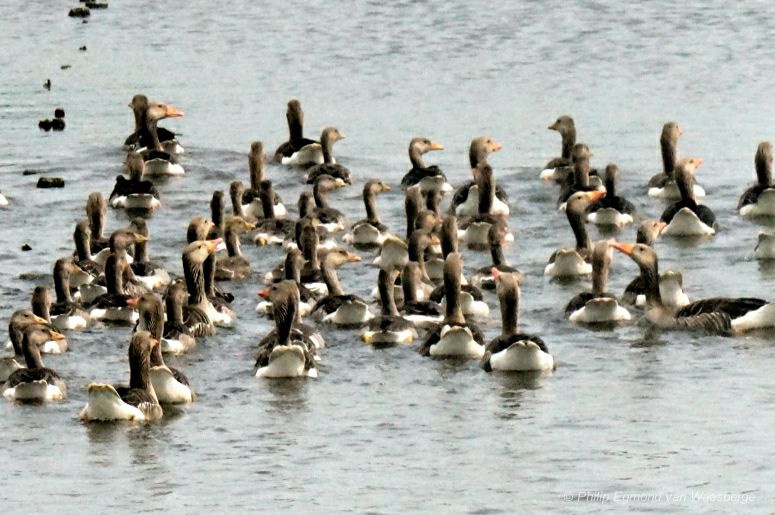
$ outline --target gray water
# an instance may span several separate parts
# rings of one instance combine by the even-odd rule
[[[658,141],[662,123],[676,119],[685,131],[678,153],[706,159],[698,175],[722,227],[716,237],[695,246],[664,240],[656,244],[663,266],[681,269],[691,299],[721,294],[772,297],[775,270],[750,259],[759,227],[735,215],[736,198],[753,178],[753,155],[759,141],[773,138],[772,68],[775,14],[760,2],[653,2],[628,6],[615,2],[380,3],[290,2],[258,6],[193,0],[186,2],[115,2],[85,23],[66,17],[67,5],[52,1],[0,4],[0,187],[12,205],[1,212],[0,321],[27,305],[34,285],[48,283],[54,260],[72,251],[71,232],[90,190],[109,194],[124,157],[119,146],[134,124],[127,103],[138,91],[183,109],[187,116],[165,124],[183,134],[185,177],[162,184],[163,208],[151,219],[152,257],[178,274],[187,219],[208,212],[210,195],[236,178],[246,181],[249,142],[263,139],[269,151],[286,138],[285,106],[290,97],[302,100],[308,137],[333,124],[347,135],[334,152],[356,177],[355,186],[334,195],[334,202],[355,221],[363,216],[360,189],[368,177],[381,177],[396,185],[409,166],[405,151],[411,136],[422,134],[444,143],[446,151],[429,156],[457,183],[468,176],[467,149],[471,137],[488,133],[505,147],[489,159],[515,207],[509,220],[517,235],[506,256],[526,274],[521,321],[524,330],[542,335],[559,362],[556,372],[543,376],[487,375],[472,362],[456,364],[422,358],[408,347],[376,352],[360,343],[357,332],[322,328],[328,343],[319,380],[268,383],[251,377],[254,345],[273,326],[253,313],[260,278],[226,286],[236,297],[237,325],[203,341],[194,353],[167,360],[189,375],[200,397],[193,405],[166,411],[163,423],[147,426],[79,423],[87,383],[127,380],[126,350],[130,329],[97,325],[69,336],[72,352],[43,358],[67,380],[68,399],[42,407],[0,403],[4,439],[0,491],[4,512],[331,512],[477,512],[622,510],[770,511],[771,504],[774,340],[768,335],[728,338],[676,333],[650,334],[637,322],[603,332],[575,326],[562,319],[562,306],[589,283],[554,284],[541,273],[551,251],[574,241],[564,216],[552,210],[557,190],[536,179],[542,163],[559,152],[559,136],[545,127],[561,114],[572,114],[597,167],[616,161],[622,170],[621,192],[635,201],[644,217],[657,217],[664,206],[646,199],[643,185],[661,166]],[[339,270],[345,289],[366,296],[377,277],[365,261]],[[267,172],[284,198],[293,202],[302,188],[301,173],[270,165]],[[399,233],[404,229],[401,190],[396,188],[377,202],[386,222]],[[282,258],[279,249],[256,248],[246,242],[243,249],[261,274]],[[633,263],[617,253],[609,286],[618,293],[637,272]],[[35,126],[58,106],[66,108],[66,131],[46,134]],[[66,178],[65,190],[38,190],[27,168]],[[489,254],[464,251],[467,272],[488,263]],[[109,211],[109,231],[129,221],[122,211]],[[495,310],[484,327],[489,338],[500,332]],[[635,232],[629,227],[617,237],[632,240]]]

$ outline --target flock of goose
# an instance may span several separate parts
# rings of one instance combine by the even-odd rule
[[[73,256],[58,258],[53,265],[55,300],[45,285],[33,291],[30,308],[14,312],[8,324],[13,355],[0,360],[0,379],[6,399],[18,401],[56,401],[67,395],[63,379],[44,364],[40,355],[67,352],[66,334],[100,321],[135,325],[128,349],[130,375],[127,385],[89,384],[87,404],[79,414],[83,421],[133,420],[152,421],[161,418],[164,405],[193,402],[195,394],[185,374],[165,364],[164,355],[196,351],[196,339],[214,335],[217,327],[234,324],[233,297],[221,283],[251,278],[251,264],[241,252],[241,242],[250,237],[256,245],[281,245],[286,251],[284,261],[265,273],[256,313],[273,319],[276,327],[257,344],[255,376],[269,378],[316,377],[325,341],[313,321],[358,330],[364,343],[378,347],[411,344],[420,337],[419,353],[436,358],[477,359],[485,371],[521,372],[554,370],[557,362],[540,336],[518,332],[521,273],[504,259],[504,245],[515,238],[507,223],[510,207],[507,191],[497,184],[487,157],[502,148],[492,137],[475,137],[468,148],[472,180],[454,189],[439,166],[425,164],[425,154],[445,147],[425,137],[414,137],[409,144],[411,167],[399,183],[405,190],[406,227],[401,235],[380,221],[377,197],[392,188],[384,180],[370,179],[363,184],[365,218],[352,224],[329,201],[329,194],[354,182],[350,170],[335,161],[333,146],[345,136],[335,127],[324,128],[318,141],[304,138],[302,105],[295,99],[287,104],[288,139],[271,156],[277,166],[293,167],[310,187],[299,196],[295,220],[266,175],[263,143],[250,145],[248,186],[237,180],[229,185],[230,216],[223,191],[213,193],[210,217],[196,216],[187,224],[187,244],[182,250],[183,278],[174,279],[150,257],[150,233],[146,215],[163,205],[154,177],[186,174],[179,160],[185,152],[173,132],[157,126],[160,120],[183,115],[182,111],[137,94],[129,105],[135,114],[135,129],[125,142],[127,177],[119,176],[107,200],[100,192],[92,192],[86,200],[86,218],[75,223]],[[668,204],[659,220],[640,220],[635,242],[591,241],[585,224],[620,227],[638,221],[633,204],[617,194],[618,168],[614,163],[599,171],[590,167],[591,150],[577,140],[572,118],[563,115],[548,127],[562,136],[562,155],[549,161],[539,177],[560,187],[556,208],[565,211],[576,245],[555,250],[545,267],[545,275],[552,278],[592,277],[590,290],[579,293],[566,304],[564,316],[574,323],[608,324],[631,320],[637,311],[658,328],[708,331],[727,335],[775,325],[775,306],[762,299],[717,297],[691,302],[683,291],[680,272],[660,272],[653,244],[659,236],[712,236],[718,228],[712,210],[696,201],[706,194],[696,180],[701,158],[678,158],[677,143],[682,131],[673,121],[664,125],[660,138],[664,171],[650,179],[644,191]],[[742,216],[775,216],[775,188],[772,184],[772,145],[763,141],[754,156],[758,182],[743,194],[737,208]],[[374,264],[378,274],[374,295],[380,306],[343,290],[336,271],[363,258],[352,250],[377,250]],[[629,256],[641,269],[620,297],[607,291],[608,271],[614,250]],[[500,304],[501,334],[487,343],[475,321],[490,316],[483,296],[494,292]],[[491,252],[492,264],[465,278],[461,248]],[[125,228],[103,235],[108,204],[138,216]],[[775,258],[775,236],[762,233],[755,255],[760,258]],[[441,207],[446,194],[452,196],[446,208]]]

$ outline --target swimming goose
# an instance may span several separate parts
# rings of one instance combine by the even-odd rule
[[[150,235],[147,223],[143,218],[135,218],[130,223],[129,230],[142,238],[135,237],[135,242],[134,247],[135,251],[133,261],[130,265],[136,279],[140,281],[148,290],[158,290],[165,287],[171,283],[171,278],[166,270],[160,265],[151,261],[149,257]]]
[[[317,301],[311,313],[316,320],[341,326],[356,327],[363,325],[374,317],[371,313],[366,302],[356,295],[344,293],[337,276],[336,268],[348,262],[358,262],[362,259],[354,254],[341,249],[335,249],[328,251],[324,251],[320,260],[320,266],[321,276],[326,285],[328,294]]]
[[[96,299],[89,309],[89,315],[91,319],[122,323],[134,323],[137,319],[137,313],[129,301],[134,297],[126,292],[124,286],[124,277],[129,266],[125,259],[118,254],[113,253],[108,258],[105,264],[105,277],[107,292]]]
[[[215,254],[209,254],[203,264],[204,287],[208,301],[208,315],[215,325],[230,326],[236,318],[236,314],[229,305],[234,299],[233,295],[216,285],[217,260]],[[208,240],[218,239],[222,242],[225,226],[225,215],[224,196],[222,191],[214,191],[211,203],[212,225],[207,236]]]
[[[299,312],[300,316],[307,316],[312,310],[320,294],[316,297],[314,293],[301,283],[301,271],[305,261],[303,256],[300,250],[295,248],[289,250],[285,258],[283,265],[283,275],[275,281],[271,281],[270,284],[282,280],[292,280],[297,284],[300,294]],[[272,303],[266,300],[261,300],[256,307],[256,312],[262,315],[272,316]]]
[[[664,210],[660,220],[666,223],[666,227],[662,230],[662,234],[674,236],[706,236],[715,234],[718,227],[715,216],[711,209],[706,206],[698,204],[691,192],[691,184],[696,170],[703,162],[702,158],[687,158],[677,162],[674,171],[674,180],[682,198]]]
[[[659,285],[662,301],[667,307],[681,307],[689,303],[688,297],[684,292],[682,274],[677,271],[669,270],[660,274]],[[621,298],[624,303],[641,307],[646,305],[646,277],[641,273],[628,284]],[[637,232],[636,243],[652,246],[666,224],[656,220],[644,220],[640,225]]]
[[[180,370],[167,366],[164,361],[161,345],[154,345],[151,351],[149,377],[159,403],[164,404],[178,404],[194,402],[195,396],[189,380]],[[142,331],[148,331],[155,340],[162,342],[164,330],[164,312],[161,301],[155,293],[147,293],[132,302],[138,311],[139,317],[133,332]]]
[[[462,216],[474,216],[479,213],[478,201],[479,203],[478,184],[473,180],[458,188],[455,192],[450,207],[450,212]],[[488,156],[493,152],[499,151],[502,147],[500,143],[487,136],[483,136],[472,139],[469,149],[469,161],[472,174],[476,177],[474,172],[480,164],[486,164]],[[504,214],[508,215],[509,211],[507,194],[501,187],[495,186],[495,198],[490,209],[490,214]]]
[[[148,131],[151,137],[152,144],[142,154],[145,161],[145,175],[149,177],[160,176],[181,176],[185,174],[183,167],[176,162],[175,155],[165,151],[159,139],[157,124],[160,120],[166,118],[183,116],[184,113],[166,104],[159,102],[150,102],[145,111],[145,123]]]
[[[94,256],[94,261],[100,266],[104,268],[105,263],[109,255],[114,254],[118,254],[131,264],[134,260],[132,256],[128,254],[128,248],[136,243],[146,240],[146,237],[134,232],[130,227],[126,229],[119,229],[112,232],[108,240],[108,245]]]
[[[350,171],[342,165],[337,163],[333,156],[333,144],[345,138],[336,127],[328,127],[323,130],[320,141],[324,162],[311,167],[307,170],[306,177],[307,184],[313,184],[319,176],[326,175],[343,180],[347,185],[352,184],[351,175]]]
[[[590,206],[587,217],[587,222],[600,226],[610,226],[621,227],[628,224],[633,223],[633,216],[636,210],[634,204],[623,197],[616,195],[616,184],[619,180],[620,175],[618,167],[614,164],[610,164],[606,166],[605,175],[605,195],[598,201]]]
[[[83,219],[77,223],[73,235],[77,259],[76,263],[81,271],[72,273],[70,279],[70,286],[73,288],[81,288],[91,284],[98,279],[103,270],[103,266],[99,265],[92,257],[91,248],[91,230],[88,220]],[[81,301],[85,303],[91,302],[89,299],[84,297],[83,292],[81,292]]]
[[[184,248],[182,256],[184,275],[189,296],[187,306],[183,308],[184,322],[191,336],[210,336],[215,334],[215,325],[209,314],[215,311],[206,294],[203,264],[209,255],[213,255],[221,242],[220,238],[213,240],[197,240],[190,243]]]
[[[105,225],[105,218],[107,210],[107,203],[101,193],[97,192],[91,192],[88,197],[85,208],[86,214],[89,221],[91,232],[90,244],[92,253],[95,254],[108,247],[108,239],[104,237],[103,232]]]
[[[263,180],[259,186],[259,200],[263,210],[263,219],[258,222],[256,226],[256,235],[253,242],[261,246],[269,244],[276,245],[282,245],[293,237],[296,221],[288,218],[278,218],[275,213],[275,194],[270,180]]]
[[[770,232],[760,231],[757,237],[757,243],[754,250],[754,257],[759,260],[770,260],[775,259],[775,234]]]
[[[566,203],[570,196],[579,191],[595,191],[600,190],[605,191],[598,181],[593,183],[590,178],[591,169],[590,166],[590,158],[592,155],[587,145],[579,143],[574,146],[571,152],[573,160],[573,173],[568,175],[561,188],[557,203],[558,209],[562,210],[566,209]]]
[[[129,386],[115,386],[110,384],[92,383],[87,386],[88,398],[87,404],[80,413],[80,418],[82,422],[126,420],[137,422],[150,422],[162,419],[163,411],[150,380],[151,349],[159,343],[146,331],[138,331],[132,335],[128,352],[130,373]]]
[[[367,329],[360,335],[364,343],[379,347],[390,346],[400,344],[409,344],[417,337],[417,333],[412,322],[400,315],[397,309],[393,293],[393,286],[399,274],[397,270],[388,271],[380,269],[378,277],[378,286],[380,294],[381,308],[381,314],[369,321]]]
[[[329,294],[321,274],[318,249],[319,245],[319,238],[314,226],[310,224],[303,224],[299,238],[299,243],[305,262],[301,272],[301,281],[310,291],[324,295]]]
[[[773,152],[771,143],[765,141],[759,144],[755,157],[755,164],[757,179],[757,184],[746,190],[740,198],[737,207],[739,214],[743,216],[775,216],[775,188],[772,183],[772,172]]]
[[[497,223],[505,225],[505,237],[510,237],[513,241],[513,236],[508,230],[505,218],[509,213],[508,208],[504,211],[495,209],[493,204],[495,200],[495,184],[492,169],[488,164],[484,163],[478,166],[474,172],[479,198],[477,204],[478,212],[467,222],[463,224],[461,240],[466,243],[469,248],[480,250],[486,249],[488,245],[488,233],[491,226]]]
[[[549,130],[557,131],[561,136],[562,141],[561,156],[551,159],[544,167],[539,177],[543,180],[560,183],[564,182],[566,178],[573,170],[573,163],[571,155],[571,150],[576,143],[576,129],[573,119],[568,115],[559,116],[556,121],[548,126]]]
[[[288,102],[287,107],[286,117],[289,130],[289,140],[279,146],[275,152],[272,160],[286,164],[297,164],[302,165],[322,162],[322,152],[318,142],[303,137],[303,129],[304,113],[298,100],[293,99]],[[297,154],[306,147],[310,147],[299,155]],[[295,161],[305,161],[309,161],[296,163]]]
[[[589,237],[584,224],[583,217],[590,204],[603,196],[605,192],[599,191],[580,191],[573,194],[567,201],[566,214],[576,240],[576,248],[560,248],[552,254],[543,274],[553,278],[568,277],[574,277],[591,273],[592,267],[588,261],[590,246]]]
[[[614,295],[606,291],[609,267],[612,259],[613,248],[609,246],[609,241],[599,241],[594,244],[591,257],[592,265],[592,292],[583,292],[573,297],[565,307],[565,317],[574,322],[594,324],[599,323],[606,323],[631,320],[630,313],[618,303]]]
[[[242,217],[229,217],[226,222],[224,236],[228,255],[217,259],[216,280],[243,280],[249,277],[251,273],[251,267],[250,263],[241,252],[239,237],[243,234],[254,229],[256,225],[246,222]]]
[[[55,371],[44,366],[40,352],[40,346],[48,341],[64,339],[63,335],[48,327],[37,324],[30,324],[24,330],[21,345],[27,368],[21,368],[11,373],[4,385],[3,396],[11,401],[41,402],[62,400],[66,394],[66,388],[64,382]]]
[[[155,210],[161,206],[159,190],[151,182],[143,179],[145,164],[142,155],[136,152],[129,152],[125,160],[125,165],[128,172],[129,180],[122,175],[117,176],[115,185],[108,200],[112,208],[123,208],[132,210]]]
[[[78,304],[73,301],[70,291],[70,275],[81,270],[70,258],[61,258],[54,263],[53,274],[56,297],[56,301],[51,307],[50,313],[52,318],[52,325],[59,330],[76,330],[85,328],[91,320],[89,314]]]
[[[166,292],[165,299],[165,312],[166,316],[164,326],[163,338],[160,343],[162,353],[179,354],[189,352],[196,346],[196,340],[190,333],[189,329],[184,320],[184,308],[187,304],[189,297],[185,281],[177,280],[170,284]]]
[[[307,343],[298,332],[294,330],[294,325],[298,315],[298,290],[295,283],[291,281],[282,281],[271,286],[265,294],[272,303],[276,327],[259,345],[255,376],[270,378],[317,377],[317,370],[315,362],[315,346]]]
[[[507,241],[508,230],[504,223],[496,223],[491,225],[488,232],[488,241],[492,260],[492,264],[479,269],[472,277],[471,284],[486,290],[492,290],[496,289],[496,283],[495,276],[491,273],[494,269],[503,274],[512,274],[521,285],[523,278],[522,274],[517,268],[510,266],[504,255],[503,247]]]
[[[647,185],[649,197],[658,198],[672,201],[679,200],[681,196],[680,192],[674,180],[674,170],[677,159],[677,146],[678,138],[683,135],[682,129],[674,122],[668,122],[663,127],[660,139],[661,152],[663,164],[663,172],[654,175],[649,181]],[[691,181],[693,196],[696,198],[705,197],[705,190],[695,182],[693,177]]]
[[[454,215],[447,215],[441,221],[438,237],[440,241],[439,245],[441,252],[440,254],[431,253],[431,255],[426,255],[426,259],[425,266],[427,275],[432,282],[437,283],[443,279],[443,273],[444,261],[447,255],[452,252],[458,252],[458,234],[457,217]],[[461,282],[463,285],[467,284],[465,277],[461,277]]]
[[[261,184],[265,180],[265,157],[263,147],[263,143],[259,141],[255,141],[251,145],[249,156],[249,169],[250,189],[243,192],[241,204],[241,214],[235,211],[235,215],[251,217],[255,219],[260,219],[265,217],[265,209],[260,198],[261,188]],[[275,195],[273,202],[273,206],[274,216],[281,218],[286,216],[287,212],[286,208],[279,196]]]
[[[49,288],[44,285],[35,287],[31,299],[31,306],[32,312],[35,316],[44,321],[48,325],[52,327],[50,314],[51,304],[51,298]],[[40,348],[40,352],[44,354],[59,354],[67,352],[69,346],[66,338],[44,341]]]
[[[620,243],[611,243],[614,248],[628,255],[639,267],[646,280],[647,320],[655,326],[665,329],[702,330],[724,334],[736,334],[755,329],[767,328],[775,326],[775,305],[759,298],[739,298],[717,297],[695,301],[678,309],[671,308],[663,304],[658,283],[658,259],[654,249],[644,244]]]
[[[430,328],[443,321],[444,313],[443,308],[437,302],[431,301],[417,301],[417,294],[418,288],[421,281],[421,272],[418,263],[409,261],[406,265],[403,270],[401,277],[401,283],[403,294],[403,301],[402,310],[404,314],[404,318],[416,327],[421,328]]]
[[[46,320],[36,315],[29,310],[17,310],[12,315],[8,327],[10,342],[14,355],[0,358],[0,383],[5,382],[12,373],[25,366],[24,355],[21,345],[24,331],[30,324],[37,324],[45,326],[47,324]]]
[[[412,167],[404,176],[401,181],[401,185],[405,188],[420,183],[425,180],[433,180],[439,177],[445,184],[447,180],[445,175],[437,165],[426,166],[422,155],[430,151],[445,150],[442,144],[432,141],[428,138],[424,137],[415,137],[410,142],[408,152]]]
[[[326,194],[336,189],[345,187],[346,183],[340,178],[335,178],[329,175],[324,174],[316,177],[313,188],[313,196],[316,206],[312,213],[320,220],[322,226],[330,233],[338,232],[345,228],[347,221],[343,213],[336,209],[330,207]]]
[[[484,370],[489,372],[495,370],[509,372],[542,371],[555,370],[556,362],[545,343],[539,336],[518,332],[518,322],[520,295],[517,277],[510,273],[501,273],[496,269],[492,269],[497,284],[496,289],[500,306],[502,326],[501,335],[493,339],[487,344],[480,364]]]
[[[459,253],[450,253],[445,260],[444,275],[444,283],[446,302],[444,321],[439,324],[429,332],[419,351],[421,355],[435,357],[450,357],[481,358],[484,353],[484,342],[482,333],[476,325],[465,320],[460,303],[460,277],[462,269],[461,259]]]
[[[149,103],[147,98],[144,94],[139,94],[134,96],[129,106],[133,111],[135,122],[135,129],[133,133],[126,138],[124,145],[125,150],[134,151],[153,146],[153,140],[145,122],[145,113]],[[178,143],[175,133],[162,127],[157,127],[157,135],[164,151],[169,153],[180,154],[184,153],[184,149]]]
[[[351,230],[344,238],[345,242],[364,247],[375,246],[381,245],[388,233],[388,227],[382,223],[377,211],[376,202],[376,195],[390,191],[390,187],[383,181],[371,179],[365,184],[363,190],[363,198],[366,214],[366,218],[353,224]]]

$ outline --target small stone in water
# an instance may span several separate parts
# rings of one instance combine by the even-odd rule
[[[31,251],[32,249],[32,248],[28,243],[27,245],[26,243],[22,245],[21,250],[24,251]]]
[[[57,177],[40,177],[37,183],[37,188],[64,188],[65,182],[63,178]]]

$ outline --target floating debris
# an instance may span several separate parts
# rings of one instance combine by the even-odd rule
[[[51,81],[52,80],[48,79],[44,82],[43,86],[45,89],[50,90],[51,88]]]
[[[38,122],[38,127],[43,130],[47,132],[51,130],[52,128],[52,121],[48,119],[43,119]]]
[[[84,45],[80,47],[79,46],[79,51],[83,51],[83,52],[87,51],[87,47],[88,46]]]
[[[68,16],[71,17],[85,18],[91,16],[90,10],[88,6],[77,6],[79,7],[74,7],[68,12]]]
[[[28,244],[26,243],[22,245],[21,250],[26,252],[27,251],[31,251],[32,249],[32,247]]]
[[[60,69],[65,70],[72,68],[70,64],[65,64],[60,66]]]
[[[37,188],[64,188],[65,182],[63,178],[57,177],[40,177],[37,183]]]

